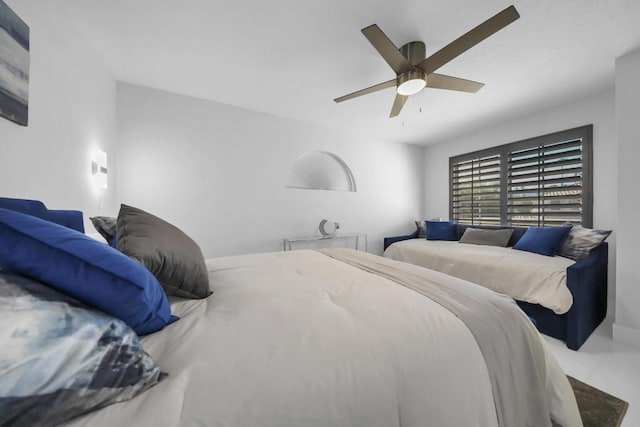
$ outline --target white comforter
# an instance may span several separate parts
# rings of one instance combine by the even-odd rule
[[[541,305],[559,314],[564,314],[570,309],[573,302],[572,295],[566,284],[566,269],[576,261],[557,256],[551,257],[509,248],[460,243],[455,241],[428,241],[424,239],[411,239],[392,244],[384,253],[385,257],[418,265],[464,279],[512,297],[517,300]]]
[[[205,300],[173,301],[172,308],[181,320],[142,340],[144,346],[169,377],[156,386],[130,401],[108,407],[73,421],[72,426],[241,426],[272,427],[341,426],[385,427],[438,426],[497,426],[491,387],[483,357],[474,338],[464,324],[448,311],[417,292],[314,251],[295,251],[212,259],[207,261],[214,294]],[[581,426],[576,403],[566,378],[555,360],[546,349],[547,395],[552,416],[564,426]]]

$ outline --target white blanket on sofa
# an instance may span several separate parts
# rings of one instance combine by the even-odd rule
[[[551,257],[508,248],[460,243],[456,241],[429,241],[425,239],[411,239],[392,244],[384,253],[385,257],[422,266],[473,282],[509,296],[517,300],[541,305],[559,314],[567,313],[573,302],[573,298],[566,284],[566,269],[576,261],[557,256]]]

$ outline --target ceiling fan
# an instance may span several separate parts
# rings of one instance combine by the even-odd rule
[[[396,78],[334,99],[338,103],[387,88],[396,87],[396,96],[391,110],[390,117],[394,117],[398,115],[410,95],[414,95],[426,87],[451,90],[474,93],[483,87],[483,83],[435,73],[436,70],[477,44],[521,17],[513,4],[455,40],[426,59],[425,44],[420,41],[409,42],[398,49],[389,39],[376,24],[360,30],[393,70],[396,74]]]

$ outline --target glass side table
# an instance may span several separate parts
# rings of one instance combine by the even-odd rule
[[[341,233],[331,236],[310,236],[291,238],[283,238],[283,249],[286,251],[292,251],[294,245],[300,243],[307,243],[310,247],[319,242],[332,243],[334,241],[345,240],[353,243],[356,250],[360,250],[367,251],[367,235],[362,233]]]

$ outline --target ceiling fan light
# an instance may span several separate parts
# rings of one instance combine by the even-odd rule
[[[399,76],[397,82],[398,83],[397,90],[398,94],[407,96],[409,95],[413,95],[421,91],[426,85],[425,73],[420,70],[413,70],[415,71],[410,71]]]
[[[413,95],[421,91],[426,85],[426,81],[422,79],[412,79],[405,82],[399,85],[397,89],[397,93],[404,95]]]

